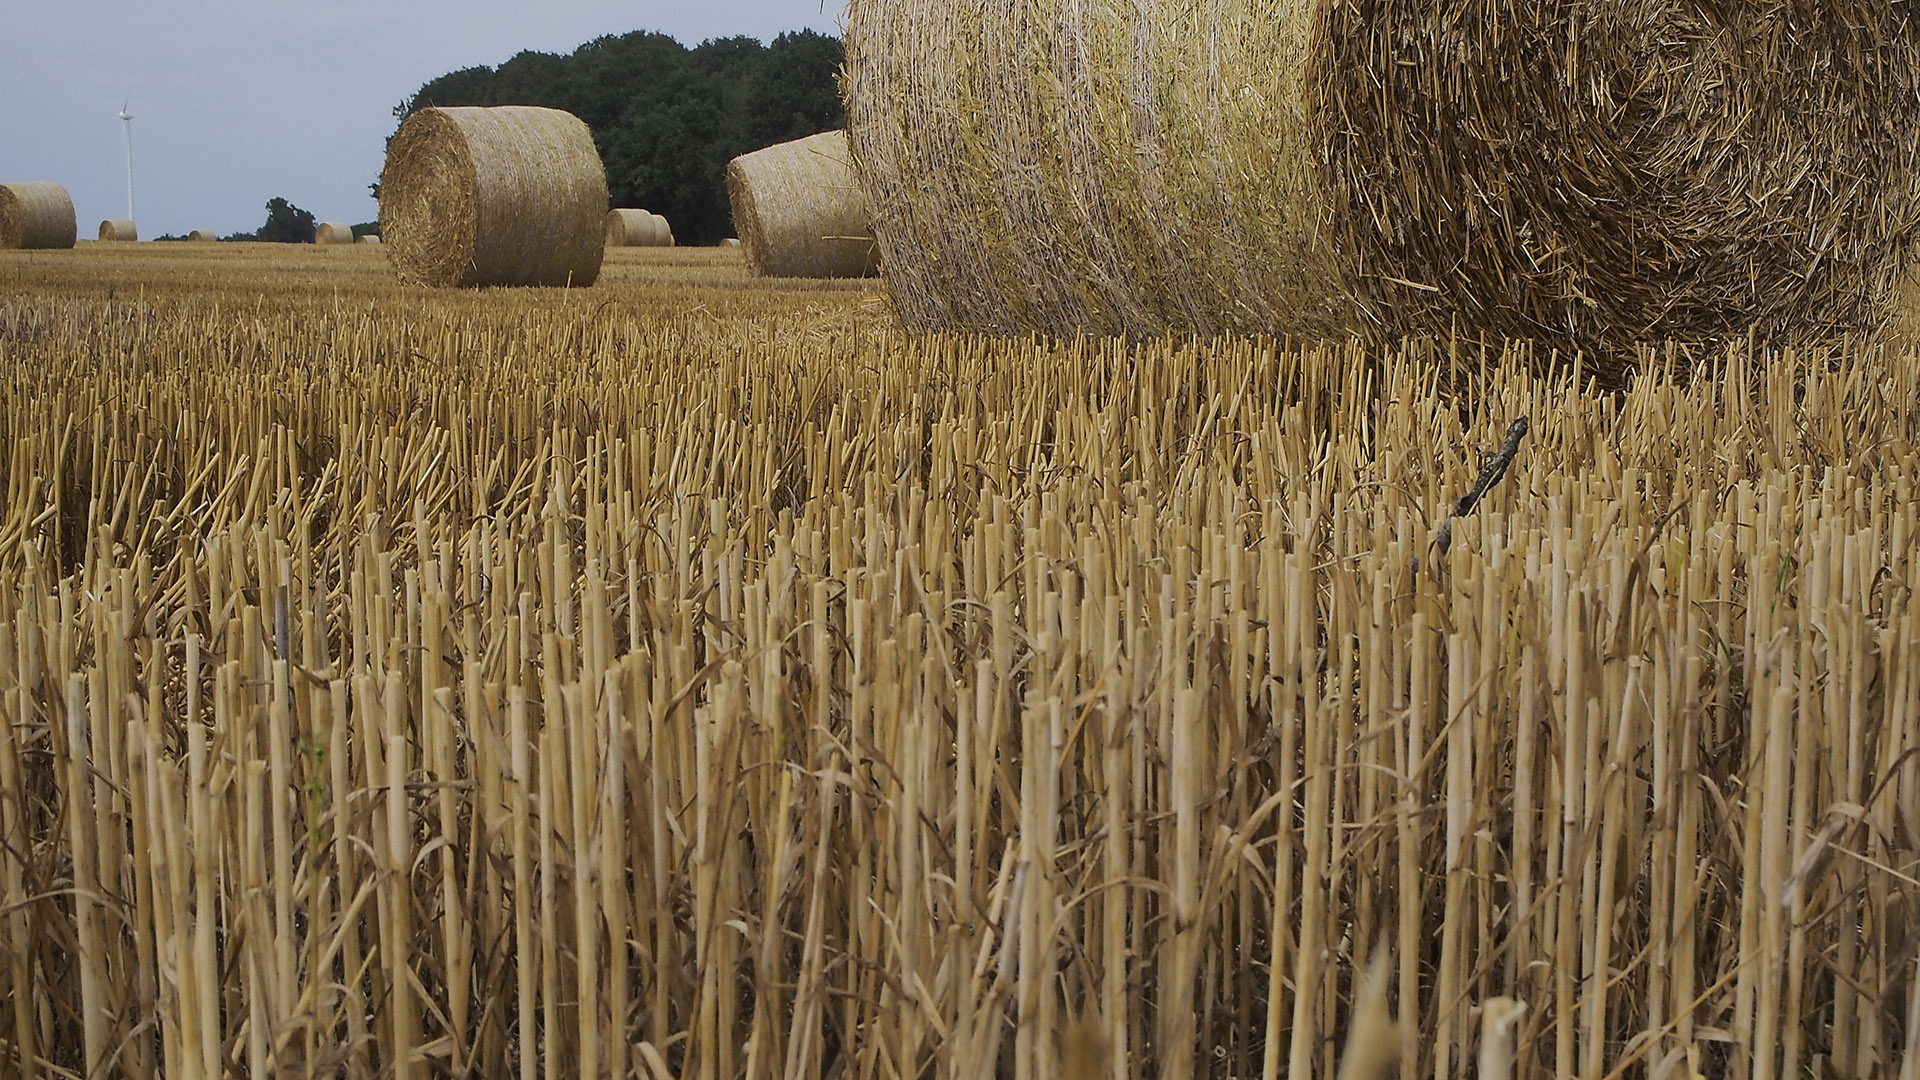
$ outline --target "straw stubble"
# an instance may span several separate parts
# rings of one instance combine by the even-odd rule
[[[131,1075],[569,1075],[637,1069],[655,1077],[1214,1075],[1572,1075],[1668,1071],[1864,1075],[1908,1052],[1913,840],[1902,819],[1920,789],[1915,547],[1920,368],[1867,350],[1713,354],[1690,382],[1677,358],[1618,395],[1582,397],[1578,372],[1542,373],[1521,346],[1473,357],[1440,349],[906,338],[846,321],[637,314],[540,293],[428,298],[394,320],[391,281],[365,306],[318,295],[263,309],[249,277],[226,296],[1,300],[0,420],[14,469],[0,507],[0,1065],[37,1080],[104,1067]],[[1532,427],[1509,471],[1437,549],[1437,523],[1482,471],[1481,450],[1521,415]]]

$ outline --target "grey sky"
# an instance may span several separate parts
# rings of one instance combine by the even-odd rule
[[[50,180],[64,184],[74,199],[81,236],[92,236],[100,220],[126,214],[125,155],[119,109],[131,101],[138,224],[143,239],[205,227],[224,235],[260,226],[268,198],[282,195],[322,220],[369,221],[378,213],[366,186],[378,176],[394,105],[436,75],[479,64],[497,65],[523,49],[564,53],[600,35],[655,29],[692,46],[708,38],[743,34],[769,41],[780,32],[805,28],[837,34],[845,0],[548,0],[544,2],[416,0],[336,0],[322,4],[280,0],[187,0],[177,3],[138,3],[127,0],[55,0],[9,5],[0,42],[0,182]]]

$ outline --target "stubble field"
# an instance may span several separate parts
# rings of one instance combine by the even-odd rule
[[[901,335],[876,282],[754,282],[727,251],[617,249],[593,289],[429,292],[394,284],[380,252],[248,245],[93,245],[0,257],[0,1071],[30,1077],[1040,1077],[1900,1075],[1920,1060],[1920,922],[1919,363],[1857,342],[1789,355],[1669,348],[1625,391],[1588,391],[1577,367],[1478,339],[1375,349],[1249,341],[1018,341]],[[1530,422],[1512,467],[1440,547],[1437,531],[1515,419]]]

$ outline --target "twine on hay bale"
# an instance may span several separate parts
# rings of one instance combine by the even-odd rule
[[[675,246],[675,241],[669,224],[663,216],[642,209],[616,208],[608,211],[605,228],[605,245],[611,247],[646,246]]]
[[[197,229],[190,232],[187,238],[190,242],[215,242],[219,239],[213,230]]]
[[[1647,0],[1502,1],[1471,7],[1364,0],[1192,5],[1163,0],[1049,0],[982,7],[957,0],[851,0],[845,82],[851,144],[896,308],[909,326],[1017,332],[1400,334],[1470,329],[1623,355],[1638,341],[1746,335],[1786,341],[1872,327],[1882,319],[1920,218],[1911,140],[1920,120],[1920,50],[1906,0],[1787,5],[1675,5]]]
[[[131,242],[139,240],[134,221],[127,219],[105,219],[100,224],[97,237],[101,241],[112,241]]]
[[[750,271],[761,276],[806,277],[865,277],[877,273],[877,256],[862,194],[851,168],[846,132],[836,130],[773,146],[732,159],[726,173],[734,224]]]
[[[314,244],[319,245],[350,244],[354,242],[351,224],[339,222],[323,222],[316,226]]]
[[[596,280],[603,257],[607,192],[603,167],[587,125],[567,112],[525,105],[485,108],[426,108],[409,115],[389,145],[381,182],[380,223],[389,262],[403,280],[434,286],[532,285],[586,287]]]
[[[73,247],[77,239],[77,224],[70,196],[62,185],[50,182],[14,182],[0,185],[0,249],[63,249]]]

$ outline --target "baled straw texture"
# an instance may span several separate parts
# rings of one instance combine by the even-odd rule
[[[674,240],[670,226],[664,217],[642,209],[618,208],[609,210],[606,219],[606,247],[645,246],[674,246]]]
[[[588,286],[597,278],[603,256],[607,192],[603,167],[587,125],[567,112],[527,106],[419,109],[404,122],[390,144],[382,177],[380,220],[390,263],[403,280],[434,286],[532,285]]]
[[[773,146],[735,158],[726,169],[733,219],[750,270],[757,275],[783,277],[865,277],[877,273],[877,255],[862,193],[850,167],[846,132],[836,130]]]
[[[1917,218],[1911,138],[1920,117],[1920,70],[1906,2],[1855,0],[1833,5],[1683,7],[1643,0],[1457,6],[1299,0],[1274,5],[1052,0],[983,10],[951,0],[853,0],[848,13],[846,83],[850,140],[896,307],[910,326],[1015,332],[1444,332],[1455,326],[1614,352],[1644,340],[1747,334],[1789,339],[1873,326],[1882,316]]]
[[[189,233],[188,240],[192,242],[215,242],[219,239],[213,230],[197,229]]]
[[[137,241],[138,236],[134,221],[127,219],[106,219],[100,223],[98,234],[99,241],[121,241],[128,242]]]
[[[69,195],[62,185],[50,182],[17,182],[0,185],[0,249],[61,249],[74,247],[77,237],[75,212]]]
[[[349,244],[355,242],[351,224],[339,222],[323,222],[317,226],[314,241],[316,245]]]

